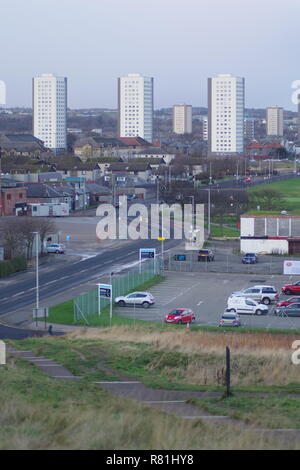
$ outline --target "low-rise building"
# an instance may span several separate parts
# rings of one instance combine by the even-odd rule
[[[240,226],[241,230],[240,243],[241,252],[245,253],[288,254],[300,254],[300,216],[282,215],[249,215],[245,214],[240,217],[241,222]]]

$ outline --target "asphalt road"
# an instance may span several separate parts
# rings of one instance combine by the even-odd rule
[[[109,249],[96,256],[80,261],[63,265],[60,263],[58,268],[50,271],[41,269],[39,278],[40,284],[40,300],[43,300],[92,280],[96,280],[104,275],[118,270],[128,264],[138,261],[139,252],[139,248],[144,247],[144,248],[151,247],[156,248],[158,253],[161,251],[161,242],[154,240],[140,240],[122,244],[121,243],[119,248]],[[21,273],[6,279],[0,280],[0,316],[30,305],[34,303],[36,298],[36,283],[35,272],[30,273]],[[177,245],[181,240],[165,240],[164,247],[165,251]]]

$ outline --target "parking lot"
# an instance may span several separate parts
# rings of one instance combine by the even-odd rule
[[[141,307],[115,307],[114,312],[127,317],[142,320],[163,322],[165,315],[175,308],[191,308],[196,315],[196,325],[218,326],[221,315],[227,307],[227,299],[232,292],[259,284],[274,285],[280,293],[282,285],[298,281],[300,277],[294,276],[272,275],[261,275],[229,273],[183,272],[167,272],[165,280],[149,289],[156,299],[155,305],[146,310]],[[258,316],[252,315],[241,315],[242,327],[269,328],[300,329],[300,317],[277,317],[272,314],[273,305],[269,305],[269,315]],[[280,298],[288,297],[280,294]]]

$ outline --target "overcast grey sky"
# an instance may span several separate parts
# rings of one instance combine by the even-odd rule
[[[68,78],[68,103],[70,107],[117,107],[117,77],[135,72],[154,77],[155,108],[165,107],[184,102],[196,106],[207,106],[207,77],[220,73],[229,73],[246,78],[246,107],[262,107],[277,104],[292,110],[297,110],[291,101],[291,82],[300,78],[299,37],[300,0],[184,0],[1,0],[1,24],[0,29],[1,47],[0,78],[7,84],[7,106],[31,105],[31,77],[49,71]]]

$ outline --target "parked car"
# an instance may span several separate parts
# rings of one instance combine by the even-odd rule
[[[274,314],[280,316],[278,315],[287,316],[296,317],[300,316],[300,302],[298,303],[294,303],[287,306],[279,307],[280,308],[275,308],[274,313]]]
[[[240,318],[238,314],[236,313],[231,313],[226,311],[222,316],[219,323],[219,327],[240,327],[241,325]]]
[[[256,264],[258,262],[258,258],[256,254],[254,253],[247,253],[243,256],[242,261],[242,263],[245,264]]]
[[[284,307],[294,303],[300,303],[300,297],[295,296],[297,297],[292,297],[288,299],[281,301],[276,304],[276,307]]]
[[[244,314],[253,314],[260,315],[268,313],[268,309],[267,305],[261,304],[249,298],[241,297],[235,296],[237,297],[229,297],[227,304],[227,311],[235,313]]]
[[[190,323],[194,321],[195,321],[196,317],[192,310],[190,309],[183,308],[179,308],[172,311],[167,315],[165,316],[164,323],[183,324]]]
[[[241,291],[233,292],[231,296],[245,297],[249,298],[258,302],[263,303],[267,305],[271,303],[272,301],[276,301],[279,297],[278,293],[274,286],[257,285],[250,288]]]
[[[198,261],[214,261],[214,253],[212,250],[208,249],[202,249],[198,251]]]
[[[282,289],[281,289],[284,294],[289,295],[296,294],[300,294],[300,281],[297,282],[293,284],[289,284],[282,287]]]
[[[131,305],[139,305],[145,308],[148,308],[155,303],[155,299],[154,298],[150,293],[146,292],[134,292],[124,296],[120,296],[115,298],[114,302],[120,306]]]
[[[62,244],[58,244],[58,243],[56,244],[51,244],[46,247],[46,249],[47,253],[51,253],[64,254],[65,252],[65,246]]]
[[[243,182],[247,183],[251,183],[252,182],[252,178],[248,177],[246,178],[245,179],[244,177]]]

